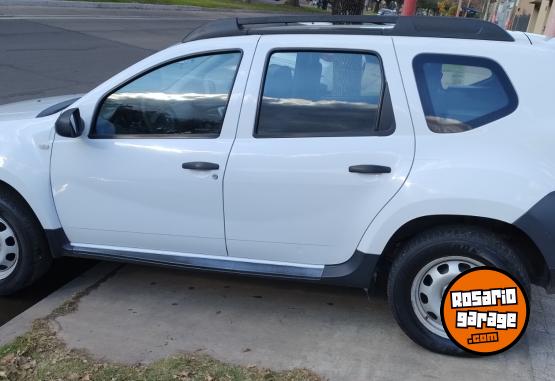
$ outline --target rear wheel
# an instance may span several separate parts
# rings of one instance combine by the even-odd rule
[[[26,204],[9,192],[0,191],[0,295],[10,295],[33,283],[49,269],[52,259],[50,255],[42,229],[35,217]]]
[[[388,280],[388,299],[394,315],[400,326],[411,339],[422,346],[435,352],[454,355],[466,354],[449,339],[443,328],[440,311],[442,297],[449,283],[459,274],[471,268],[487,265],[505,270],[517,278],[528,292],[530,284],[526,269],[513,249],[499,237],[485,229],[466,226],[454,226],[433,229],[416,236],[403,246],[393,264]]]
[[[475,267],[484,266],[485,264],[475,259],[462,256],[449,256],[434,260],[423,266],[412,281],[411,290],[411,305],[420,323],[429,331],[439,336],[446,338],[448,337],[443,328],[441,318],[441,304],[443,295],[450,282],[458,275],[467,270]]]

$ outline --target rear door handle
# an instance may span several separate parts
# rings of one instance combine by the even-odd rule
[[[189,162],[181,164],[183,169],[196,170],[206,171],[213,170],[218,170],[219,168],[219,164],[207,162]]]
[[[354,165],[349,167],[349,172],[353,173],[374,174],[382,174],[391,173],[391,168],[387,166],[373,165]]]

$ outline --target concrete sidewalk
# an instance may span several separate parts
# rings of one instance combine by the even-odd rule
[[[555,321],[555,299],[536,288],[531,320],[525,338],[512,349],[504,354],[485,358],[454,358],[431,353],[412,343],[397,326],[383,296],[367,296],[362,290],[338,288],[298,283],[284,282],[126,265],[82,299],[77,312],[57,318],[58,334],[70,347],[85,350],[95,357],[122,363],[146,363],[180,352],[202,352],[226,362],[272,368],[276,370],[305,367],[331,380],[394,380],[407,379],[498,380],[550,380],[555,369],[553,325]],[[81,279],[84,287],[91,284],[89,272]],[[99,280],[108,270],[97,270]],[[4,338],[6,330],[1,328],[0,338]],[[74,292],[78,287],[74,285],[67,286]],[[15,320],[7,326],[19,326]],[[29,310],[26,319],[34,314]]]

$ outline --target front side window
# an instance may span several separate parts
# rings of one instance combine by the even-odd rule
[[[125,85],[108,96],[100,107],[95,127],[90,135],[97,138],[170,136],[175,137],[218,137],[222,127],[229,98],[241,57],[240,52],[231,52],[192,57],[155,69]]]
[[[437,133],[450,133],[467,131],[484,125],[511,114],[518,106],[518,97],[508,77],[500,65],[491,60],[483,58],[449,55],[423,54],[416,57],[413,64],[418,88],[427,123],[430,130]]]
[[[270,57],[267,67],[255,136],[260,138],[269,137],[315,137],[338,136],[366,136],[379,134],[380,125],[379,121],[381,101],[384,90],[384,80],[380,60],[376,55],[359,53],[322,51],[288,52],[274,52]]]

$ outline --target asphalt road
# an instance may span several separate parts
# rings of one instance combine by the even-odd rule
[[[22,2],[0,0],[0,104],[41,97],[86,92],[135,62],[157,51],[179,42],[190,31],[206,21],[245,14],[236,12],[208,11],[189,9],[179,10],[167,8],[133,9],[69,7],[65,6],[45,6],[38,0],[34,6],[18,5]]]

